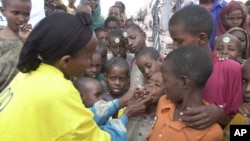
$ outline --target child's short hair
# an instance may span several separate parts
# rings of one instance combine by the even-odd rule
[[[111,31],[110,31],[108,35],[108,37],[109,41],[112,37],[118,37],[122,39],[124,38],[123,35],[123,31],[120,29],[115,29]]]
[[[98,28],[94,29],[95,34],[98,34],[100,32],[108,32],[108,30],[106,28],[102,27],[96,27]]]
[[[174,14],[173,15],[169,21],[169,27],[174,26],[172,27],[182,25],[184,26],[184,31],[188,31],[189,33],[193,35],[197,35],[203,32],[205,32],[207,35],[209,39],[211,35],[213,30],[214,25],[214,21],[209,11],[206,9],[200,6],[196,5],[190,5],[192,6],[187,6],[179,10]]]
[[[184,46],[186,47],[181,47],[174,50],[168,54],[164,60],[162,65],[164,65],[164,62],[169,61],[170,61],[172,68],[172,70],[176,77],[180,78],[181,77],[185,75],[186,76],[190,79],[194,81],[198,88],[203,88],[211,74],[213,69],[213,65],[210,57],[208,53],[202,48],[201,48],[194,46]]]
[[[119,26],[120,28],[120,22],[118,18],[114,16],[108,16],[105,21],[104,23],[105,29],[107,27],[109,22],[116,22]]]
[[[146,55],[150,56],[153,60],[157,61],[158,58],[159,60],[160,54],[155,48],[151,47],[145,47],[147,48],[143,48],[136,56],[136,60],[137,59],[142,56],[145,55]]]
[[[1,0],[2,2],[2,7],[3,7],[7,8],[5,7],[9,4],[7,3],[11,0]],[[31,4],[31,0],[20,0],[18,1],[25,2],[30,2]]]
[[[110,71],[112,68],[118,66],[116,67],[124,68],[128,75],[129,75],[129,65],[128,63],[124,58],[120,57],[112,57],[111,59],[106,62],[105,67],[105,71],[106,73],[110,72]]]
[[[134,24],[130,24],[123,29],[131,29],[139,31],[140,33],[144,33],[144,31],[138,24],[132,23]]]
[[[87,91],[88,90],[88,84],[92,82],[95,83],[100,83],[101,84],[98,80],[91,77],[87,77],[81,76],[82,77],[78,77],[73,81],[73,85],[74,85],[76,89],[80,90],[80,89],[84,91]],[[88,94],[87,92],[85,93]],[[82,92],[81,95],[82,97]]]
[[[63,4],[59,4],[55,6],[54,9],[54,10],[58,9],[56,10],[62,10],[66,12],[67,12],[67,9],[65,5]]]
[[[119,9],[120,14],[121,13],[120,8],[115,5],[112,6],[108,9],[110,10],[111,8],[115,8]]]

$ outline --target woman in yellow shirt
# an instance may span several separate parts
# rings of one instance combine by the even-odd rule
[[[93,54],[97,41],[91,25],[91,19],[89,15],[85,13],[78,13],[75,16],[67,13],[57,13],[43,19],[33,30],[27,40],[22,49],[17,67],[21,71],[13,80],[8,87],[6,87],[0,95],[0,140],[5,141],[91,141],[126,140],[126,133],[125,126],[129,118],[141,112],[130,105],[125,112],[125,114],[118,119],[111,120],[104,125],[99,127],[94,120],[94,116],[98,116],[100,112],[93,113],[82,104],[79,92],[73,86],[71,79],[76,76],[82,75],[83,70],[87,68],[90,56]],[[127,101],[119,101],[119,105],[124,105]],[[145,100],[140,103],[143,107]],[[140,92],[136,88],[135,93]],[[140,107],[141,111],[144,109]]]

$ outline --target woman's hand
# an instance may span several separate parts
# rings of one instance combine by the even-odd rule
[[[130,118],[138,116],[144,114],[148,104],[152,99],[150,96],[145,97],[141,98],[141,97],[137,99],[134,98],[130,101],[129,102],[124,113],[125,114],[126,114],[128,118]]]

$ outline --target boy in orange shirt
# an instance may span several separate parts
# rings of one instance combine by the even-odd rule
[[[156,121],[151,133],[148,138],[149,141],[166,141],[164,140],[173,141],[186,141],[190,140],[209,141],[221,141],[223,138],[223,133],[221,127],[217,124],[213,124],[207,128],[199,130],[185,126],[184,122],[180,122],[180,113],[184,111],[188,107],[192,108],[198,106],[206,104],[202,99],[202,92],[205,85],[213,70],[213,65],[209,55],[205,50],[195,46],[190,46],[186,47],[179,48],[170,53],[164,60],[161,67],[161,70],[163,74],[163,79],[165,87],[165,91],[166,95],[162,96],[159,101],[156,112]]]

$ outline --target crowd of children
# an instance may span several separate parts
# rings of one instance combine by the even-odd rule
[[[181,140],[221,141],[229,139],[228,132],[230,124],[249,124],[250,118],[250,58],[249,43],[250,23],[247,11],[250,2],[231,1],[222,7],[217,25],[207,6],[201,5],[188,5],[175,12],[170,18],[168,24],[168,30],[173,42],[173,51],[165,56],[155,48],[147,45],[146,40],[148,36],[144,30],[131,19],[127,19],[123,1],[117,1],[109,9],[107,18],[103,19],[100,14],[100,0],[83,0],[79,5],[75,6],[76,0],[69,0],[67,7],[59,0],[46,1],[45,6],[46,17],[36,26],[32,28],[28,22],[31,9],[31,0],[2,0],[3,7],[1,11],[8,21],[8,25],[0,31],[0,126],[5,128],[0,128],[0,140],[25,140],[29,141],[38,140],[85,140],[160,141],[167,140],[172,141]],[[210,3],[214,3],[218,0],[206,0]]]

